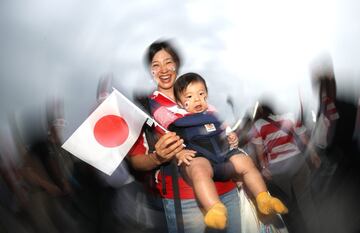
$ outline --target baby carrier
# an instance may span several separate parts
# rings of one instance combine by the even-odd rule
[[[185,116],[175,121],[169,126],[169,130],[175,132],[183,139],[187,149],[191,149],[197,151],[196,156],[206,157],[212,165],[214,173],[214,180],[221,181],[230,179],[234,173],[234,169],[231,163],[227,162],[232,155],[242,152],[238,149],[233,149],[229,150],[229,145],[227,141],[225,131],[221,127],[221,123],[215,115],[208,112],[203,112]]]

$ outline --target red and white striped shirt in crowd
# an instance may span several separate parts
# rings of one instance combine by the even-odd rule
[[[263,145],[264,147],[265,154],[267,154],[267,159],[269,163],[275,163],[287,159],[300,153],[300,151],[297,145],[293,134],[288,132],[291,131],[299,135],[305,133],[306,129],[295,122],[293,114],[287,114],[283,115],[270,115],[269,118],[275,122],[264,119],[260,119],[255,122],[254,127],[254,134],[252,142],[257,145]],[[284,130],[280,129],[283,128]]]
[[[322,97],[322,105],[323,105],[325,109],[324,110],[324,114],[328,120],[332,121],[335,120],[339,119],[339,115],[336,108],[334,101],[330,98],[325,95],[323,96]]]

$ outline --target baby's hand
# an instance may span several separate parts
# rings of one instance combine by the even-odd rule
[[[230,132],[227,134],[227,138],[229,145],[230,143],[230,148],[237,148],[238,146],[239,141],[238,138],[237,134],[234,132]]]
[[[196,151],[184,149],[182,150],[178,153],[177,152],[176,157],[178,161],[177,165],[179,166],[183,163],[187,165],[188,166],[190,165],[190,161],[195,157]]]

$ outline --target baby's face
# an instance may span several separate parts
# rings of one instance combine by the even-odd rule
[[[201,82],[194,82],[189,84],[183,93],[181,93],[180,98],[180,103],[182,107],[190,113],[198,113],[206,111],[208,107],[207,100],[207,92],[205,87],[203,83]]]

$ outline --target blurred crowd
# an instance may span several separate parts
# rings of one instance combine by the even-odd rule
[[[137,172],[132,169],[125,159],[111,176],[107,176],[61,148],[63,142],[62,131],[66,125],[63,101],[58,98],[46,102],[44,112],[39,111],[21,116],[11,116],[6,130],[2,130],[0,137],[0,232],[40,233],[63,232],[166,232],[166,226],[162,225],[163,212],[148,201],[151,197],[137,178]],[[360,173],[357,169],[360,163],[360,96],[341,96],[338,92],[332,64],[328,62],[312,68],[311,82],[318,95],[318,109],[315,119],[307,122],[307,112],[291,113],[294,131],[277,126],[276,121],[283,122],[288,113],[279,113],[270,99],[260,99],[255,110],[244,116],[235,131],[239,138],[239,147],[243,148],[253,159],[258,168],[266,179],[272,158],[260,154],[276,154],[273,143],[284,143],[274,136],[269,139],[263,127],[265,121],[278,128],[278,132],[295,140],[304,157],[305,167],[298,160],[291,164],[285,164],[288,176],[272,174],[266,181],[270,192],[285,202],[289,209],[289,214],[283,217],[289,232],[305,232],[309,229],[319,232],[360,232]],[[100,80],[97,94],[98,104],[111,92],[112,77],[105,77]],[[296,135],[304,135],[299,140]],[[278,181],[284,186],[276,185]]]

